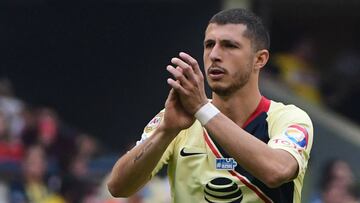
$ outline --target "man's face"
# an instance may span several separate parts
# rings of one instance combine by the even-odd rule
[[[247,28],[242,24],[229,24],[221,25],[213,23],[208,25],[205,33],[204,46],[204,53],[203,57],[204,61],[206,77],[209,85],[212,90],[219,95],[227,96],[240,89],[247,84],[253,72],[254,58],[255,53],[251,45],[251,40],[243,35]]]

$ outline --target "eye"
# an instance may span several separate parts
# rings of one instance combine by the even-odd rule
[[[223,46],[227,48],[229,48],[234,49],[239,47],[235,44],[230,42],[225,42]]]
[[[206,48],[210,48],[214,47],[215,43],[214,41],[208,41],[204,42],[204,47]]]

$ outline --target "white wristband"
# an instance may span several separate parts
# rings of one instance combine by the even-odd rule
[[[209,120],[210,120],[214,117],[220,112],[212,103],[208,102],[208,103],[202,106],[195,114],[195,118],[198,119],[203,126],[207,124]]]

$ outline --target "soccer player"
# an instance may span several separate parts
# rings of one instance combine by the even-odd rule
[[[212,90],[212,100],[207,99],[204,89],[204,77],[196,60],[188,54],[183,52],[171,59],[172,65],[167,65],[167,71],[171,73],[174,79],[170,78],[166,81],[172,88],[165,103],[165,109],[153,118],[145,128],[141,139],[134,148],[120,158],[114,166],[108,182],[109,191],[115,196],[129,196],[142,187],[164,164],[168,164],[168,174],[170,181],[172,199],[174,203],[239,202],[269,202],[280,203],[301,202],[301,190],[313,140],[313,127],[310,119],[305,112],[293,105],[286,105],[268,99],[261,95],[258,85],[259,73],[268,61],[269,55],[269,36],[260,19],[251,12],[243,9],[231,9],[220,12],[212,17],[205,32],[203,57],[207,82]]]

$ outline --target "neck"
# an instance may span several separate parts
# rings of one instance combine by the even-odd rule
[[[229,96],[221,96],[213,92],[213,98],[212,103],[225,115],[237,124],[237,125],[242,126],[256,109],[260,102],[262,97],[260,92],[258,88],[251,88],[244,86],[243,88]]]

